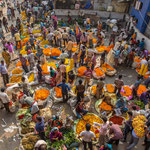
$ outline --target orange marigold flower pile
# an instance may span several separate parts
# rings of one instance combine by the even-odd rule
[[[143,94],[142,93],[147,91],[146,87],[144,85],[140,85],[137,91],[137,94],[139,95]]]
[[[121,92],[122,96],[124,96],[128,97],[132,95],[132,89],[128,86],[123,86],[123,88],[125,92]]]
[[[92,92],[95,96],[96,95],[96,91],[97,87],[95,84],[93,87],[92,85]]]
[[[16,67],[21,67],[22,65],[21,66],[21,61],[18,61],[16,65]],[[27,60],[27,66],[29,66],[29,62]]]
[[[82,67],[78,68],[78,76],[84,76],[84,72],[88,69],[84,66],[80,66]]]
[[[61,98],[62,97],[62,93],[61,88],[55,87],[56,96],[57,98]]]
[[[21,82],[22,75],[18,75],[20,76],[12,76],[10,79],[10,83],[17,83]]]
[[[112,107],[105,102],[103,102],[99,105],[100,109],[108,111],[111,111],[112,109]]]
[[[38,100],[45,100],[49,95],[49,90],[43,89],[38,89],[40,90],[36,90],[35,94],[35,98],[36,102]]]
[[[51,56],[56,57],[56,56],[60,56],[62,53],[59,49],[55,48],[54,48],[52,49],[51,50]]]
[[[43,54],[47,56],[50,56],[51,52],[51,49],[50,48],[46,48],[43,50]]]
[[[103,64],[101,68],[102,68],[104,72],[110,71],[114,71],[114,68],[112,67],[107,63]]]
[[[134,60],[134,62],[140,63],[141,61],[140,57],[135,57]]]
[[[87,125],[85,124],[89,123],[91,126],[91,130],[94,134],[95,132],[95,134],[98,139],[99,135],[99,132],[96,131],[98,130],[93,127],[93,123],[96,122],[100,124],[104,123],[103,122],[99,117],[93,114],[88,114],[84,116],[83,115],[83,119],[80,119],[76,126],[76,132],[78,136],[81,132],[86,130],[85,126]]]
[[[104,72],[99,68],[95,68],[94,71],[95,71],[97,76],[103,76],[104,74]]]
[[[100,46],[96,48],[98,52],[102,52],[108,49],[106,46]]]
[[[12,70],[12,74],[22,74],[23,70],[19,68],[16,68]]]
[[[108,84],[107,83],[106,88],[109,93],[114,93],[114,89],[115,91],[113,84]]]
[[[43,70],[43,74],[49,74],[50,72],[48,69],[48,67],[54,67],[52,68],[57,69],[56,64],[53,62],[49,62],[51,63],[46,63],[41,66],[42,70]]]

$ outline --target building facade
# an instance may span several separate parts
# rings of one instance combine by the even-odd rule
[[[121,13],[128,13],[128,9],[130,5],[130,3],[128,3],[132,0],[54,0],[55,5],[54,8],[59,9],[73,9],[75,8],[75,4],[78,3],[80,4],[80,8],[82,9],[86,9],[100,11],[109,11]]]
[[[135,0],[133,6],[131,13],[131,17],[132,16],[134,21],[135,21],[136,28],[143,34],[147,34],[149,37],[150,29],[150,22],[149,24],[150,20],[150,0]]]

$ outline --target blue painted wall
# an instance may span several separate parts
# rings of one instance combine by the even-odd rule
[[[148,22],[149,24],[150,18],[148,15],[147,17],[147,12],[150,12],[150,0],[138,0],[144,3],[143,4],[143,5],[141,10],[135,10],[135,8],[133,7],[131,12],[131,16],[135,16],[136,19],[138,19],[138,22],[136,27],[138,28],[140,32],[144,34],[147,27]]]

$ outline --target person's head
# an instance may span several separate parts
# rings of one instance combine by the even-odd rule
[[[58,132],[58,128],[56,127],[55,126],[52,130],[53,133],[57,133]]]
[[[94,53],[93,56],[96,56],[96,53]]]
[[[107,146],[109,145],[104,145],[103,150],[112,150]]]
[[[63,59],[61,63],[62,64],[64,64],[65,63]]]
[[[142,41],[146,40],[144,39],[146,38],[142,38]]]
[[[4,60],[1,60],[1,64],[4,65]]]
[[[87,66],[87,70],[91,69],[89,68],[91,67]]]
[[[73,74],[73,70],[71,70],[70,73]]]
[[[128,113],[128,114],[131,119],[133,115],[133,114],[130,110]]]
[[[85,49],[85,46],[81,47],[84,49]]]
[[[150,94],[150,90],[148,90],[147,93]]]
[[[133,104],[132,108],[134,111],[137,110],[136,106],[134,105]]]
[[[40,62],[42,61],[38,60],[38,64],[42,63]]]
[[[79,80],[79,85],[81,85],[83,81],[81,80]]]
[[[80,108],[81,107],[84,105],[84,101],[82,100],[79,104]]]
[[[25,82],[25,77],[23,77],[21,78],[22,82]]]
[[[87,123],[86,126],[86,131],[90,131],[91,127],[91,125]]]
[[[3,51],[6,51],[6,48],[3,48]]]
[[[28,55],[31,54],[31,50],[28,50],[27,53]]]
[[[113,124],[113,122],[111,120],[109,123],[109,126],[112,126]]]
[[[137,77],[137,80],[140,80],[141,78],[141,76],[139,74]]]
[[[148,122],[147,125],[147,127],[150,127],[150,122]]]
[[[42,117],[38,116],[36,117],[36,121],[40,123],[42,121]]]
[[[146,57],[146,60],[149,61],[149,57]]]
[[[51,72],[53,69],[51,66],[50,68]]]
[[[58,66],[57,71],[60,71],[60,68]]]
[[[100,78],[100,81],[103,81],[104,79],[105,78]]]
[[[47,145],[45,144],[44,144],[40,145],[41,146],[37,149],[40,150],[47,150]]]
[[[5,87],[1,88],[1,92],[5,92],[5,88],[3,88]]]
[[[102,119],[105,124],[107,122],[107,118],[105,117],[102,118]]]
[[[85,32],[83,32],[83,36],[85,36]]]
[[[62,83],[66,83],[66,80],[64,79],[63,78]]]
[[[63,31],[66,33],[66,30]]]
[[[124,102],[124,101],[123,97],[120,97],[120,101],[123,102]]]
[[[19,54],[19,58],[22,58],[22,54]]]
[[[121,79],[122,79],[122,75],[119,75],[118,78]]]

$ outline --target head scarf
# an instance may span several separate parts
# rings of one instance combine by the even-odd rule
[[[53,132],[56,130],[58,131],[59,129],[56,127],[55,127],[50,131]]]

